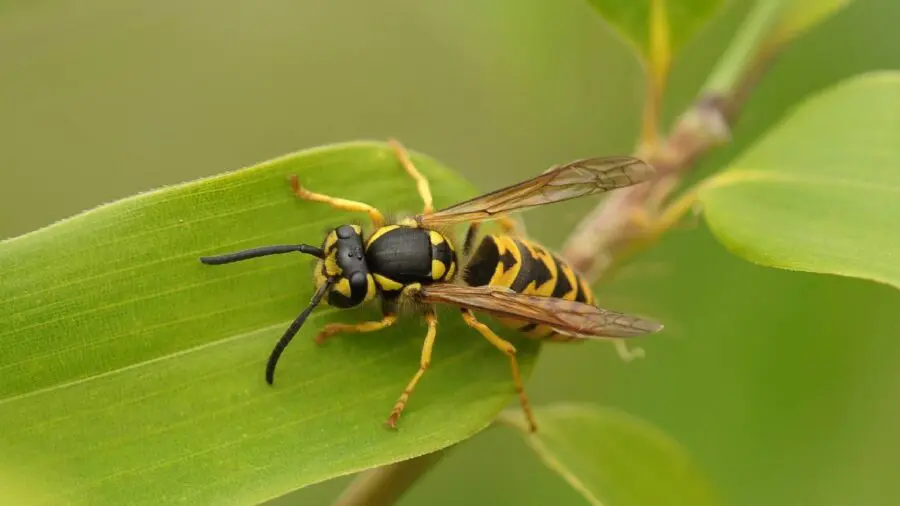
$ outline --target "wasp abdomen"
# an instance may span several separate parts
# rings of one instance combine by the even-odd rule
[[[462,279],[468,286],[479,286],[488,285],[508,288],[518,293],[559,298],[567,300],[593,304],[594,300],[589,284],[564,261],[557,255],[537,244],[522,238],[505,235],[487,235],[481,241],[467,265]],[[562,340],[565,336],[555,336],[553,330],[545,326],[515,320],[499,319],[504,323],[534,337],[555,338]]]
[[[389,293],[399,292],[406,285],[414,283],[425,284],[452,279],[456,269],[456,257],[452,246],[446,238],[436,231],[399,225],[391,225],[377,230],[368,241],[366,248],[366,256],[368,266],[382,290]]]

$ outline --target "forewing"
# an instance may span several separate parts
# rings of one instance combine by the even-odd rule
[[[583,338],[607,338],[636,336],[659,331],[664,327],[658,323],[635,316],[607,310],[583,303],[556,298],[519,294],[508,289],[488,286],[472,287],[441,283],[424,286],[419,293],[421,302],[450,304],[503,317],[548,325],[561,334]]]
[[[655,173],[654,168],[638,158],[620,156],[584,159],[553,167],[538,176],[514,185],[491,192],[426,215],[420,215],[415,218],[424,226],[438,226],[461,222],[476,222],[498,217],[504,214],[542,205],[563,201],[634,185],[649,180]]]

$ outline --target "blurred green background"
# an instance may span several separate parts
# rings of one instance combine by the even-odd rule
[[[329,2],[204,0],[125,2],[114,0],[0,1],[0,237],[15,236],[95,205],[149,189],[233,169],[296,150],[336,141],[398,137],[409,147],[437,157],[485,190],[535,174],[552,164],[580,157],[630,152],[639,126],[644,81],[636,60],[583,0],[462,0],[451,2],[333,0]],[[618,277],[598,289],[603,305],[654,316],[667,324],[667,331],[646,341],[647,358],[627,365],[619,361],[611,345],[548,346],[528,387],[533,401],[587,400],[620,407],[660,426],[688,447],[727,503],[739,505],[891,505],[900,503],[900,402],[899,295],[895,290],[860,281],[772,270],[751,265],[727,253],[701,226],[669,233],[659,245],[634,259]],[[752,97],[734,133],[735,143],[707,159],[696,176],[715,170],[777,122],[793,103],[839,80],[865,70],[900,67],[900,40],[895,33],[900,4],[892,0],[860,0],[798,41],[775,63]],[[463,444],[404,498],[401,504],[584,504],[583,499],[536,460],[513,434],[493,429]],[[730,3],[676,61],[665,113],[669,122],[692,98],[749,5],[744,1]],[[527,213],[528,232],[555,248],[595,201],[585,200]],[[349,480],[344,478],[305,489],[271,504],[328,504]]]

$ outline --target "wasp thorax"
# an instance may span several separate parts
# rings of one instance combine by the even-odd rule
[[[318,287],[328,279],[336,279],[327,297],[327,303],[332,306],[343,308],[353,307],[373,298],[376,292],[374,280],[369,272],[366,262],[364,245],[360,227],[355,225],[343,225],[336,228],[327,235],[323,245],[324,257],[316,266],[316,283]]]

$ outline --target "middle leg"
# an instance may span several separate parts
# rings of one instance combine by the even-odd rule
[[[397,139],[389,139],[388,143],[394,151],[396,156],[408,174],[413,178],[416,183],[418,192],[424,204],[422,214],[429,214],[433,212],[433,200],[429,183],[426,177],[420,173],[412,162],[408,152]]]
[[[385,313],[381,321],[371,321],[353,324],[337,323],[333,323],[327,324],[324,328],[315,338],[316,344],[321,344],[328,338],[339,333],[356,333],[377,331],[395,324],[397,320],[396,314],[392,313]]]

